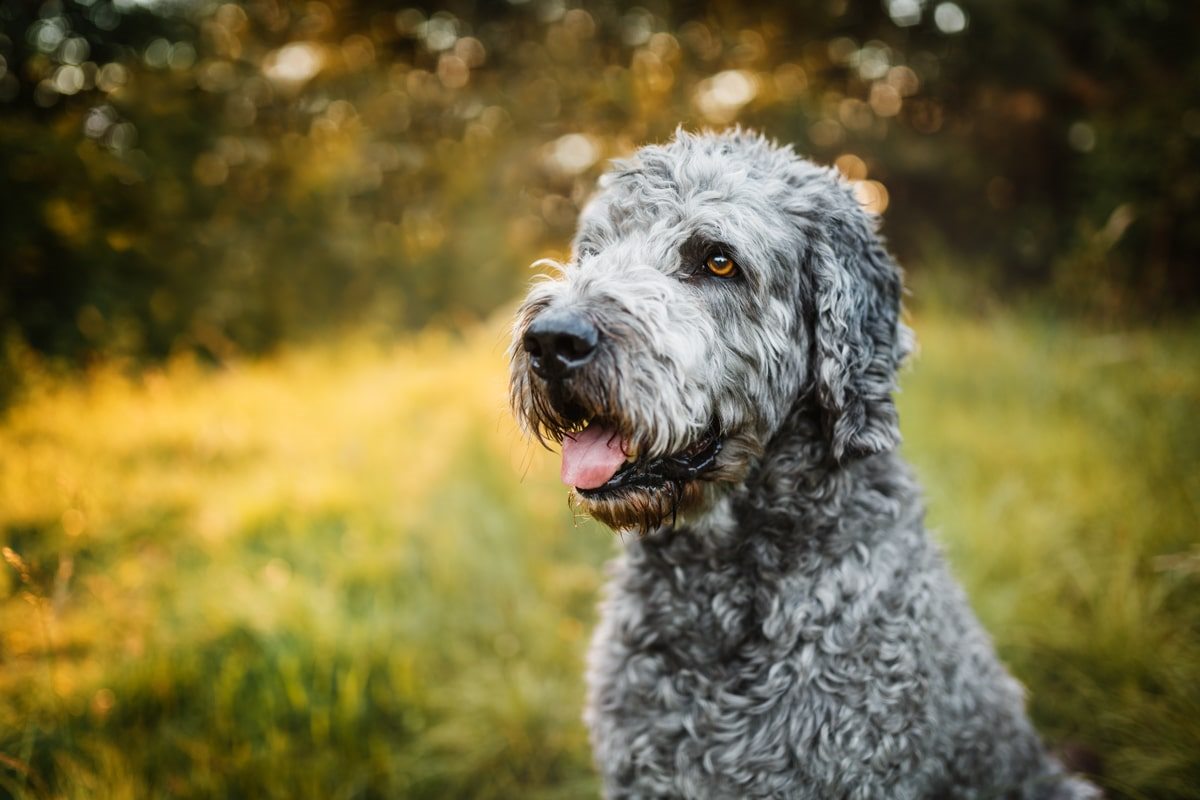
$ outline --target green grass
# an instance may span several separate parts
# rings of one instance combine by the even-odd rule
[[[454,341],[432,333],[390,350],[350,341],[209,373],[183,361],[131,381],[105,369],[72,383],[44,379],[0,424],[0,539],[8,565],[0,565],[0,797],[582,797],[597,793],[580,718],[582,659],[604,562],[615,547],[610,533],[589,523],[574,524],[556,479],[554,458],[518,441],[505,411],[502,336],[494,325]],[[900,403],[907,450],[929,492],[931,522],[1006,660],[1030,690],[1031,710],[1047,737],[1098,753],[1112,796],[1186,797],[1200,785],[1200,425],[1200,340],[1195,326],[1103,336],[1062,324],[1003,316],[975,322],[939,314],[914,320],[924,351],[904,377]]]
[[[984,623],[992,631],[1003,657],[1029,689],[1032,714],[1050,740],[1083,745],[1103,758],[1104,781],[1114,796],[1195,798],[1200,792],[1200,411],[1200,337],[1195,324],[1165,331],[1101,335],[1068,325],[1000,317],[979,324],[935,318],[916,320],[925,351],[905,380],[900,402],[908,453],[927,487],[930,525],[938,532]]]

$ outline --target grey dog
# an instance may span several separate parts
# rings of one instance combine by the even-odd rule
[[[582,213],[570,260],[532,288],[517,317],[510,363],[514,412],[530,435],[562,446],[562,471],[578,506],[616,529],[633,532],[615,563],[589,657],[586,722],[607,797],[766,798],[1093,798],[1101,793],[1050,756],[1026,717],[1022,687],[1008,674],[924,528],[920,493],[896,449],[899,439],[893,393],[897,368],[911,347],[911,334],[900,320],[901,277],[876,234],[876,224],[833,170],[819,167],[757,135],[742,131],[677,136],[665,146],[647,146],[611,169]]]

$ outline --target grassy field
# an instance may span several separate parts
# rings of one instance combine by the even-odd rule
[[[209,372],[184,361],[131,381],[103,369],[80,381],[42,381],[0,424],[0,703],[0,797],[145,798],[587,797],[596,789],[580,718],[582,656],[612,535],[592,524],[574,521],[556,481],[556,459],[518,441],[504,406],[503,335],[498,324],[453,337],[428,333],[394,348],[347,341]],[[975,322],[942,315],[913,320],[924,349],[904,378],[901,404],[907,451],[928,489],[931,522],[1006,660],[1029,688],[1032,713],[1047,737],[1099,755],[1112,797],[1197,797],[1200,769],[1200,336],[1197,326],[1113,335],[1007,315]]]

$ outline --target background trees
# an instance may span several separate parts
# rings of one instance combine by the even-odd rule
[[[683,126],[747,123],[860,180],[863,200],[884,213],[886,235],[911,272],[934,271],[1005,293],[1036,293],[1065,308],[1105,317],[1155,314],[1195,306],[1200,229],[1188,223],[1200,210],[1200,63],[1195,47],[1200,11],[1185,3],[1043,0],[1008,3],[839,0],[823,3],[454,2],[410,9],[372,1],[189,3],[92,0],[0,3],[0,234],[0,311],[10,368],[30,351],[82,362],[99,353],[145,359],[188,348],[219,358],[350,324],[392,330],[482,314],[516,294],[532,258],[564,247],[578,207],[607,159]]]

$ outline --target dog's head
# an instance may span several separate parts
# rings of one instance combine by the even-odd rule
[[[679,135],[668,145],[646,147],[602,177],[598,194],[583,210],[570,259],[554,277],[535,283],[517,315],[511,352],[511,392],[514,411],[531,436],[562,445],[562,474],[585,511],[613,527],[649,529],[674,516],[700,510],[741,481],[785,419],[799,407],[817,410],[822,420],[822,441],[831,464],[892,448],[899,441],[891,390],[908,338],[899,320],[900,276],[875,234],[875,224],[834,170],[820,168],[754,134],[738,131],[723,134]]]

